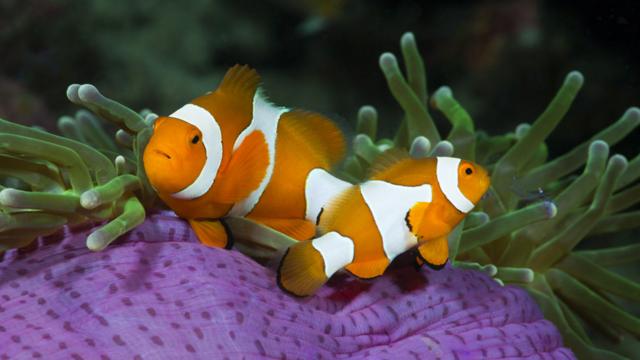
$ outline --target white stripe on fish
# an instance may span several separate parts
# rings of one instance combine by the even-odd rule
[[[234,151],[240,146],[246,137],[254,131],[260,131],[264,134],[268,149],[269,163],[267,167],[265,176],[256,190],[255,190],[245,199],[236,203],[230,211],[228,215],[237,216],[244,216],[250,212],[258,202],[271,178],[275,163],[275,158],[277,133],[278,123],[282,115],[290,109],[283,107],[278,107],[266,101],[259,88],[254,97],[253,108],[253,119],[249,126],[240,133],[234,145]]]
[[[385,181],[377,180],[372,180],[366,182],[359,187],[366,204],[371,212],[383,242],[383,246],[385,254],[390,261],[400,254],[417,245],[417,241],[414,235],[410,232],[403,215],[407,213],[417,202],[432,202],[432,190],[430,185],[426,184],[418,186],[408,186],[396,185]]]
[[[437,160],[437,171],[436,171],[438,183],[444,195],[455,208],[464,213],[470,212],[475,206],[461,191],[458,185],[458,172],[460,160],[461,159],[448,157],[438,157]]]
[[[186,200],[197,198],[203,195],[210,189],[213,184],[222,159],[222,137],[220,127],[210,112],[199,106],[192,104],[187,104],[168,116],[170,117],[184,121],[196,127],[202,134],[202,141],[205,148],[206,156],[205,163],[195,181],[181,191],[170,195],[175,198]]]

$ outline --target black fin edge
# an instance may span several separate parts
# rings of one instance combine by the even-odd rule
[[[308,295],[303,295],[297,294],[293,292],[288,289],[282,284],[282,280],[281,271],[285,260],[289,253],[290,248],[287,248],[284,255],[281,260],[276,273],[276,281],[278,286],[282,291],[291,296],[302,299],[308,297]]]
[[[405,220],[406,224],[410,232],[413,232],[413,228],[411,223],[410,222],[409,218],[411,210],[410,210],[406,212]]]
[[[316,222],[315,224],[316,226],[319,225],[321,216],[322,215],[324,211],[324,207],[321,207],[321,209],[318,214],[316,218]]]
[[[223,227],[227,236],[227,242],[224,248],[225,249],[229,250],[233,247],[235,240],[233,236],[230,228],[223,218],[219,219],[219,220]]]
[[[343,268],[348,274],[358,279],[363,281],[367,281],[371,280],[376,279],[383,276],[384,275],[384,271],[383,274],[382,274],[371,277],[365,278],[367,277],[361,277],[355,274],[349,270],[345,267],[346,268]],[[386,273],[386,268],[385,271]]]
[[[446,259],[444,263],[440,264],[435,264],[431,263],[424,258],[421,254],[419,250],[417,250],[417,256],[430,268],[437,271],[438,270],[440,270],[445,267],[446,264],[449,260],[449,258]]]

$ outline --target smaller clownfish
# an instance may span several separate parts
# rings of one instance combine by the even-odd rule
[[[194,99],[171,114],[156,119],[153,133],[143,155],[144,168],[150,182],[160,197],[178,216],[187,219],[201,242],[207,246],[229,248],[233,239],[223,219],[228,216],[246,217],[300,240],[311,239],[315,234],[315,224],[305,219],[305,183],[308,173],[313,169],[330,169],[343,158],[345,147],[343,134],[333,122],[321,114],[277,106],[268,101],[259,87],[260,77],[256,71],[247,66],[237,65],[229,69],[217,89]]]
[[[478,203],[490,185],[490,179],[485,169],[474,163],[456,158],[444,157],[417,159],[396,156],[379,162],[391,164],[377,171],[368,181],[358,185],[353,185],[336,178],[321,169],[315,169],[308,175],[306,188],[307,204],[307,219],[316,221],[322,235],[314,239],[295,244],[288,249],[281,261],[278,271],[278,284],[286,291],[297,296],[309,296],[319,288],[337,271],[344,268],[351,274],[364,279],[370,279],[381,275],[395,257],[417,246],[419,266],[425,263],[436,269],[442,268],[448,259],[448,247],[447,236]]]

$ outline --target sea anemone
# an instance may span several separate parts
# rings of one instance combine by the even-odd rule
[[[490,358],[510,356],[574,359],[572,352],[562,346],[562,338],[552,323],[544,319],[537,305],[522,289],[514,286],[502,287],[481,272],[449,268],[440,271],[416,270],[410,267],[395,269],[378,281],[369,284],[337,279],[310,299],[302,300],[288,296],[275,286],[275,273],[238,252],[202,246],[186,222],[170,212],[152,214],[145,222],[113,243],[105,252],[92,252],[84,244],[85,238],[96,229],[89,226],[64,230],[48,237],[42,237],[31,251],[9,251],[0,265],[0,345],[0,358],[101,359],[275,358],[318,359]]]
[[[525,287],[541,306],[546,317],[558,326],[568,344],[580,358],[618,358],[640,353],[640,345],[636,339],[640,334],[640,319],[619,305],[619,299],[640,302],[640,285],[606,268],[635,262],[640,256],[640,244],[578,251],[576,247],[585,237],[620,232],[640,225],[640,212],[628,210],[640,201],[640,155],[629,162],[621,155],[609,156],[609,147],[633,132],[640,124],[640,108],[630,108],[614,123],[568,153],[549,161],[544,141],[566,114],[583,83],[583,75],[576,71],[569,73],[560,89],[542,114],[531,124],[519,124],[513,133],[496,136],[477,131],[470,115],[453,96],[452,89],[442,86],[429,99],[423,62],[412,34],[407,32],[400,41],[407,74],[404,78],[394,54],[386,53],[380,57],[380,66],[391,92],[404,111],[405,117],[394,139],[376,139],[377,113],[372,106],[362,107],[358,115],[358,133],[353,142],[353,156],[347,160],[345,168],[347,175],[356,180],[364,180],[368,168],[388,148],[406,148],[415,156],[452,155],[476,161],[491,170],[492,185],[489,196],[449,237],[452,266],[483,270],[501,283],[513,283]],[[441,138],[428,111],[429,102],[451,122],[451,130],[445,141]],[[538,192],[545,198],[530,205],[523,193]],[[608,336],[597,338],[608,350],[600,349],[591,338],[592,329]],[[575,173],[584,165],[582,173]],[[430,144],[437,144],[431,151]]]
[[[526,289],[538,302],[546,318],[554,322],[566,342],[580,358],[619,358],[640,351],[637,340],[625,335],[639,336],[640,320],[620,305],[620,299],[640,301],[640,285],[604,267],[637,261],[640,248],[637,244],[595,250],[575,250],[581,239],[598,234],[614,233],[640,225],[638,211],[625,211],[640,201],[640,155],[629,162],[621,154],[609,157],[609,147],[629,134],[640,124],[640,110],[631,107],[619,120],[568,153],[548,162],[545,140],[565,115],[583,83],[583,76],[578,71],[569,74],[551,103],[535,123],[519,125],[514,132],[493,137],[476,129],[469,113],[454,99],[452,90],[443,86],[429,98],[424,67],[412,33],[402,36],[401,47],[406,68],[406,79],[400,70],[395,56],[387,52],[380,57],[380,65],[391,92],[406,114],[394,139],[377,139],[378,114],[371,105],[359,110],[353,153],[345,162],[340,176],[356,181],[364,180],[380,154],[391,148],[407,149],[413,156],[451,155],[474,160],[491,170],[493,186],[490,195],[450,236],[451,266],[442,272],[424,272],[426,290],[420,292],[420,305],[428,314],[435,305],[427,297],[442,296],[440,288],[429,287],[448,277],[452,287],[466,276],[484,279],[482,271],[495,279],[496,284],[476,280],[490,288],[524,295],[515,286],[496,287],[496,284],[513,283]],[[98,251],[144,221],[145,207],[149,212],[158,207],[153,189],[148,185],[139,157],[150,134],[150,124],[155,116],[147,111],[138,113],[104,96],[93,85],[70,85],[66,96],[92,112],[81,111],[74,117],[62,117],[58,125],[64,137],[0,120],[0,173],[4,189],[0,192],[0,250],[23,247],[42,235],[67,236],[83,242],[85,236],[88,248]],[[229,219],[240,251],[266,262],[294,240],[245,219]],[[9,255],[4,262],[3,277],[38,276],[46,267],[27,263],[17,267],[20,255]],[[341,310],[382,297],[383,287],[397,287],[417,273],[390,284],[391,275],[378,281]],[[451,123],[451,131],[444,141],[430,116],[428,104],[438,109]],[[215,249],[201,249],[234,262],[258,266],[234,252],[224,253]],[[68,226],[62,235],[56,232],[68,225],[72,227],[107,219],[106,225],[75,233]],[[330,290],[341,294],[348,291],[338,282],[337,290],[326,289],[310,302],[311,306],[326,306],[325,298]],[[98,117],[120,127],[115,137],[118,147],[100,126]],[[101,255],[84,251],[83,268],[92,267]],[[214,274],[225,273],[225,280],[237,287],[239,274],[221,270]],[[320,345],[325,355],[343,353],[340,346]],[[538,319],[521,303],[523,314],[518,319],[530,322]],[[469,355],[470,347],[446,347],[457,355]],[[524,194],[541,191],[542,200],[532,203]],[[354,336],[355,342],[364,341],[374,347],[385,343]],[[270,281],[273,289],[272,275],[249,280]],[[358,330],[353,334],[371,334],[354,324]],[[555,349],[557,344],[550,339],[546,344],[555,344],[543,351]],[[471,292],[480,302],[486,296]],[[88,311],[69,305],[69,311]],[[401,310],[411,317],[411,306]],[[271,271],[256,267],[255,273]],[[399,292],[393,303],[401,303]],[[333,340],[340,339],[330,328]],[[261,341],[262,351],[270,351]],[[354,289],[362,286],[347,282]],[[56,291],[66,293],[64,285]],[[92,302],[88,309],[98,309]]]
[[[66,224],[72,225],[92,221],[111,219],[109,223],[87,236],[87,246],[94,250],[104,249],[109,243],[144,221],[145,212],[143,202],[148,209],[152,207],[156,197],[147,180],[141,164],[138,160],[151,133],[150,122],[154,118],[154,114],[139,114],[120,104],[104,97],[92,85],[70,85],[67,94],[70,100],[84,105],[105,120],[114,122],[121,128],[114,137],[124,146],[118,146],[105,132],[97,118],[85,110],[81,110],[73,117],[63,116],[57,124],[65,137],[48,133],[37,128],[31,128],[0,119],[0,166],[2,178],[0,198],[0,250],[26,246],[39,236],[53,233]]]

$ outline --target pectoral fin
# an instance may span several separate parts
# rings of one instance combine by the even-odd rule
[[[246,198],[258,187],[265,176],[269,161],[268,147],[264,135],[261,131],[254,131],[246,137],[240,146],[233,153],[229,163],[216,181],[215,198],[216,202],[226,204],[230,204],[238,202]]]
[[[444,267],[448,259],[448,241],[446,235],[432,240],[428,240],[419,246],[417,260],[419,266],[425,263],[432,268],[438,270]]]
[[[356,277],[363,279],[371,279],[382,275],[386,269],[389,265],[389,260],[385,257],[382,258],[366,261],[355,262],[347,266],[346,265],[346,270]]]
[[[449,224],[441,220],[441,212],[437,205],[425,202],[419,202],[412,207],[406,217],[407,224],[412,233],[418,237],[419,241],[424,240],[433,240],[448,235],[452,229]]]
[[[220,220],[202,220],[190,219],[189,222],[201,243],[207,246],[221,248],[230,249],[233,243],[230,231],[224,223]]]
[[[405,218],[407,225],[411,231],[415,234],[420,225],[424,218],[426,212],[430,205],[430,202],[418,202],[410,209]]]

